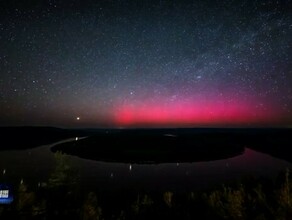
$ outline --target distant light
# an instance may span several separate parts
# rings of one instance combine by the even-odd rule
[[[76,117],[76,121],[77,119],[79,122],[80,118],[81,117]]]
[[[130,163],[129,168],[130,172],[132,169],[132,165]]]
[[[6,169],[3,169],[3,175],[7,174],[6,173]]]
[[[78,137],[76,137],[75,140],[78,141]]]

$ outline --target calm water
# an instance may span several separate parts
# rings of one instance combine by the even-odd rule
[[[83,159],[73,156],[68,156],[72,168],[76,173],[79,178],[80,186],[89,188],[93,187],[106,190],[123,190],[131,189],[147,191],[152,190],[170,190],[179,191],[200,189],[214,185],[224,183],[238,179],[245,176],[268,177],[276,176],[280,172],[288,167],[292,167],[290,163],[250,149],[246,148],[243,154],[232,158],[206,162],[182,163],[150,164],[132,164],[114,163],[94,161]],[[42,146],[28,150],[0,151],[0,183],[4,182],[13,184],[17,184],[22,180],[31,184],[38,184],[42,182],[46,182],[55,165],[54,153],[50,152],[50,148],[56,144]]]

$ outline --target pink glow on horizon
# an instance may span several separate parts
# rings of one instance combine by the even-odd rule
[[[198,101],[176,101],[175,103],[149,102],[147,100],[143,103],[130,103],[126,104],[124,103],[118,106],[115,111],[115,124],[122,126],[195,126],[242,125],[257,124],[273,122],[275,115],[271,109],[269,110],[256,107],[256,105],[249,102],[237,101],[231,102],[227,102],[223,100],[217,100],[216,102]]]

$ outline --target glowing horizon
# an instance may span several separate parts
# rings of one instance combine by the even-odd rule
[[[139,1],[139,5],[127,0],[118,2],[112,1],[99,1],[95,4],[80,4],[74,1],[69,5],[56,3],[57,8],[49,4],[32,4],[28,1],[8,1],[3,5],[0,48],[0,126],[29,125],[76,127],[144,127],[251,126],[292,126],[292,99],[291,24],[292,19],[288,4],[283,1],[256,1],[248,0],[243,2],[231,1],[227,3],[201,0],[195,1]]]
[[[223,100],[211,101],[182,101],[182,100],[170,103],[163,103],[163,101],[157,102],[157,103],[149,101],[130,103],[123,103],[116,107],[114,111],[114,124],[128,127],[126,126],[167,126],[167,125],[171,126],[175,125],[182,126],[184,125],[189,126],[201,126],[224,125],[226,126],[231,125],[243,125],[269,123],[273,123],[276,121],[278,113],[273,109],[266,109],[251,102],[238,100],[231,102],[221,99]]]

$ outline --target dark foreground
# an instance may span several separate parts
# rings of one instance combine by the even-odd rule
[[[85,136],[91,134],[89,130],[69,129],[65,129],[50,127],[0,127],[0,150],[22,150],[37,147],[48,144],[52,143],[77,136]]]
[[[14,200],[12,204],[0,205],[0,219],[243,219],[292,219],[292,183],[289,174],[289,170],[280,174],[276,179],[262,179],[248,178],[226,186],[219,186],[213,189],[201,191],[179,192],[168,191],[160,192],[130,192],[124,193],[120,191],[105,191],[97,188],[93,190],[80,188],[78,182],[64,160],[62,154],[58,154],[57,159],[56,168],[48,180],[37,187],[33,187],[21,181],[14,189]]]
[[[71,142],[58,145],[52,148],[52,152],[60,151],[64,153],[77,156],[82,158],[100,161],[104,161],[130,163],[155,163],[178,162],[185,162],[208,161],[230,158],[243,153],[245,146],[291,162],[292,160],[292,155],[288,153],[292,145],[292,129],[139,129],[117,130],[98,130],[87,138]]]
[[[68,138],[77,137],[86,137],[55,146],[52,150],[55,154],[55,168],[46,180],[36,185],[19,179],[18,183],[9,186],[14,196],[14,201],[10,204],[0,205],[0,219],[145,219],[292,219],[292,183],[288,170],[279,173],[278,177],[272,178],[243,177],[224,186],[220,184],[216,186],[202,190],[187,190],[177,191],[169,189],[161,190],[138,190],[104,189],[97,187],[85,188],[81,186],[77,173],[70,165],[69,154],[88,159],[129,163],[166,163],[204,161],[228,158],[241,154],[245,147],[251,148],[291,162],[292,158],[290,152],[292,132],[288,129],[169,129],[113,130],[71,130],[51,128],[2,128],[2,135],[1,140],[14,140],[8,145],[1,144],[2,150],[30,148]],[[0,184],[6,184],[4,175],[0,175]]]

